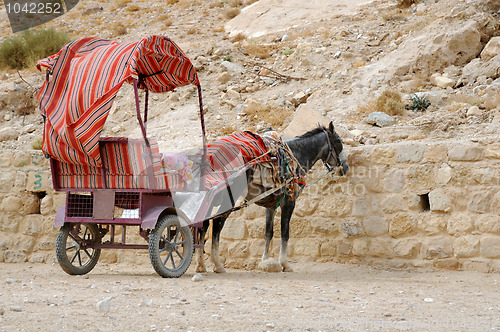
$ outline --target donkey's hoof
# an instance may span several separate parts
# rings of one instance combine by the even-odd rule
[[[214,272],[217,273],[226,273],[226,271],[224,267],[223,268],[222,264],[220,265],[215,265],[214,268]]]
[[[196,268],[196,272],[199,273],[203,273],[207,272],[206,267],[203,265],[198,265]]]
[[[267,258],[269,259],[262,260],[258,265],[258,269],[263,271],[266,272],[280,272],[283,270],[281,264],[274,258]]]
[[[290,264],[285,262],[286,263],[281,263],[283,273],[284,272],[293,272],[293,269]]]

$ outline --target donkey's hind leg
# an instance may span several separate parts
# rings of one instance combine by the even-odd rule
[[[202,248],[196,248],[195,250],[196,264],[197,262],[196,272],[200,273],[205,272],[207,271],[204,259],[204,249]],[[209,225],[209,220],[205,220],[203,226],[199,232],[199,243],[203,245],[204,245],[205,241],[205,235],[208,229]]]
[[[228,218],[223,216],[224,217],[218,217],[213,219],[212,238],[212,244],[211,257],[210,255],[211,260],[214,265],[214,272],[219,273],[224,273],[226,272],[224,267],[220,260],[219,251],[219,246],[220,234],[225,222],[225,220]]]
[[[266,210],[266,218],[265,239],[265,243],[264,252],[262,257],[262,261],[266,261],[269,257],[269,253],[271,241],[273,237],[273,226],[274,218],[276,214],[276,209],[268,208]]]

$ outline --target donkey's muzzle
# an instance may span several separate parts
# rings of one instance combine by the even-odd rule
[[[340,164],[341,162],[341,167],[339,173],[342,177],[343,176],[347,174],[349,170],[349,166],[346,158],[343,151],[339,154]]]

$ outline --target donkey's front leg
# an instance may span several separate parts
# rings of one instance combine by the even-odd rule
[[[195,251],[195,257],[197,266],[196,268],[196,272],[201,273],[206,272],[206,266],[204,260],[204,249],[202,248],[196,248]],[[205,235],[208,229],[209,225],[209,220],[205,220],[203,226],[199,232],[199,244],[205,245]]]
[[[265,245],[264,252],[262,257],[262,261],[264,261],[268,259],[269,258],[269,254],[270,244],[273,237],[273,226],[274,218],[276,213],[276,209],[268,208],[266,210],[266,219],[265,240]]]
[[[280,250],[279,261],[283,268],[283,272],[294,272],[287,260],[287,248],[289,237],[289,230],[290,220],[294,210],[295,205],[295,201],[286,199],[281,207],[281,245]]]
[[[214,272],[219,273],[224,273],[226,272],[224,267],[220,260],[219,251],[219,246],[220,234],[225,222],[228,217],[219,217],[214,219],[213,218],[212,239],[212,244],[211,257],[210,255],[211,260],[214,265]]]

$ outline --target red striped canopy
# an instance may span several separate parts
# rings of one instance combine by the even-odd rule
[[[93,37],[79,39],[67,45],[56,54],[39,61],[37,67],[40,71],[47,69],[47,78],[52,75],[43,85],[38,95],[38,103],[45,122],[42,150],[57,160],[73,164],[101,166],[98,142],[103,127],[117,92],[124,82],[132,83],[134,79],[138,79],[139,87],[154,92],[166,92],[187,84],[199,84],[198,76],[191,62],[173,41],[163,36],[150,36],[137,42],[121,43]]]

